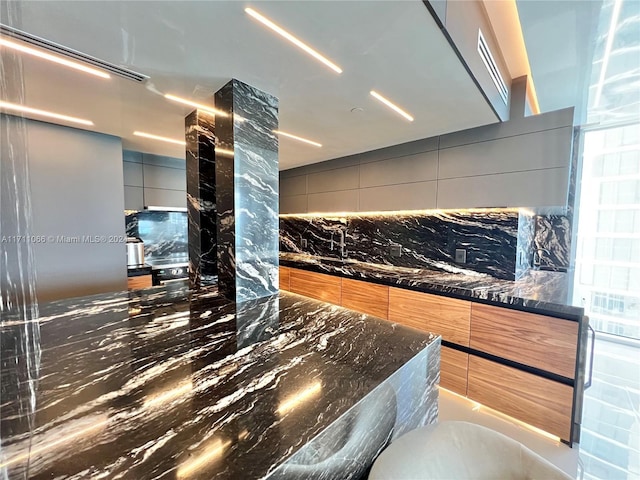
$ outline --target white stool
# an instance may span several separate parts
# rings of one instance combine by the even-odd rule
[[[391,445],[384,450],[373,464],[368,480],[468,479],[475,480],[528,479],[551,480],[572,480],[569,476],[547,461],[518,442],[504,435],[487,428],[466,422],[449,421],[434,424],[411,431],[395,440]]]

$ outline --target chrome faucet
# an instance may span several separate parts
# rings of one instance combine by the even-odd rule
[[[339,232],[339,241],[338,245],[340,248],[340,258],[344,259],[347,255],[345,237],[346,232],[346,228],[338,228],[333,230],[331,236],[330,248],[333,252],[334,248],[334,235]]]
[[[551,256],[549,250],[542,248],[538,248],[534,254],[533,260],[533,264],[535,267],[539,267],[541,265],[541,261],[543,257],[543,253],[547,255],[547,256]]]

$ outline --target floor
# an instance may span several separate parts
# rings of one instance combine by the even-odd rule
[[[592,386],[585,393],[581,444],[571,448],[544,435],[534,431],[474,402],[442,389],[440,393],[440,420],[463,420],[483,425],[516,439],[576,479],[621,480],[640,479],[640,342],[619,342],[601,335],[596,338]]]

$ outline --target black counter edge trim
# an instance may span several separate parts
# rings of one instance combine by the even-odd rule
[[[334,272],[323,270],[315,265],[302,265],[285,260],[280,260],[280,266],[307,271],[354,280],[362,281],[386,286],[447,297],[515,310],[530,313],[538,314],[569,321],[580,322],[584,315],[574,314],[545,309],[546,308],[533,307],[479,298],[467,294],[445,291],[434,288],[416,286],[399,284],[365,276],[361,276],[347,275],[340,271]],[[580,308],[578,307],[566,306],[569,308]]]
[[[501,364],[507,366],[547,379],[569,386],[573,388],[575,383],[574,380],[557,374],[500,357],[484,352],[473,349],[469,347],[463,346],[444,340],[440,343],[444,346]]]

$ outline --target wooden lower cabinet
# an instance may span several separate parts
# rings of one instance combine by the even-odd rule
[[[440,296],[291,268],[281,267],[280,280],[282,289],[338,305],[425,331],[440,334],[445,341],[529,366],[574,379],[576,354],[578,345],[578,322]],[[568,385],[442,345],[440,385],[445,388],[552,434],[571,443],[573,388]]]
[[[440,385],[445,388],[461,395],[467,396],[467,374],[468,370],[469,354],[444,346],[441,347],[440,380]]]
[[[279,288],[283,290],[290,290],[290,273],[291,269],[287,267],[279,267]]]
[[[474,349],[570,378],[574,378],[575,374],[579,323],[574,321],[559,319],[542,315],[487,305],[473,303],[472,307],[470,347]]]
[[[569,386],[475,356],[471,355],[469,361],[467,396],[471,399],[561,438],[566,441],[571,441],[573,389]]]
[[[372,283],[342,278],[342,305],[346,308],[388,320],[389,298],[389,287]]]
[[[391,287],[389,293],[389,320],[433,333],[440,334],[444,340],[464,346],[469,346],[469,338],[471,302],[397,288]]]
[[[127,282],[129,290],[149,288],[152,287],[152,275],[143,275],[131,277],[128,277],[128,282]]]
[[[296,269],[291,269],[289,277],[289,290],[294,293],[298,294],[337,305],[341,305],[341,296],[342,282],[340,277],[312,272]]]

